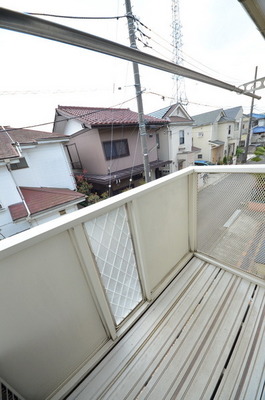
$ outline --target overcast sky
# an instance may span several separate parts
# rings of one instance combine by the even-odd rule
[[[131,63],[87,50],[1,29],[0,33],[1,59],[0,112],[2,125],[18,127],[53,121],[55,108],[59,105],[97,107],[125,107],[137,111],[137,107],[135,99],[134,82]],[[183,66],[237,86],[254,79],[255,66],[258,66],[258,77],[265,77],[265,67],[264,56],[265,42],[250,18],[237,0],[179,0],[182,41]],[[138,36],[150,47],[145,47],[139,40],[137,48],[171,61],[173,56],[171,23],[172,19],[171,0],[156,1],[152,0],[131,0],[133,12],[146,27],[139,25],[144,35],[138,32]],[[125,12],[124,0],[46,0],[41,2],[34,0],[0,0],[1,7],[23,12],[47,13],[64,15],[101,17],[106,16],[123,16]],[[242,105],[246,113],[250,111],[251,98],[190,80],[184,78],[183,89],[189,102],[186,108],[191,116],[219,108],[227,108]],[[170,74],[139,66],[143,93],[144,112],[148,113],[167,106],[174,102],[174,82]],[[126,18],[107,20],[76,20],[53,18],[45,19],[129,45],[128,31]],[[264,97],[255,101],[255,112],[265,112],[265,88],[256,93]],[[52,131],[52,124],[37,128]]]

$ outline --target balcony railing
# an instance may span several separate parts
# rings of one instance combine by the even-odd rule
[[[26,399],[60,399],[81,380],[128,330],[194,255],[229,268],[239,275],[248,275],[251,280],[261,283],[265,276],[264,243],[265,237],[264,222],[264,166],[250,166],[204,167],[188,168],[99,203],[29,230],[0,242],[1,276],[0,285],[1,351],[0,377]]]

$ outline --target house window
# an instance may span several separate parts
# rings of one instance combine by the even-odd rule
[[[228,128],[228,135],[232,134],[231,133],[231,125],[229,125]]]
[[[160,149],[160,139],[159,134],[156,134],[156,139],[157,149]]]
[[[198,154],[197,158],[200,159],[202,159],[202,154]]]
[[[66,145],[66,147],[69,157],[70,161],[73,169],[82,169],[82,166],[77,148],[75,143],[68,145]]]
[[[26,160],[25,157],[21,157],[19,160],[19,162],[14,164],[10,164],[11,171],[12,170],[16,170],[26,168],[28,168],[28,165]]]
[[[179,133],[179,142],[180,146],[182,144],[184,144],[184,130],[180,130]]]
[[[202,132],[198,132],[197,135],[197,137],[203,137],[204,135],[204,133]]]
[[[105,152],[105,156],[107,160],[119,158],[129,156],[129,150],[128,143],[127,139],[123,139],[121,140],[117,140],[113,141],[103,142],[104,152]]]

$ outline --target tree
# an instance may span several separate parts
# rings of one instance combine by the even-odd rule
[[[253,157],[252,160],[252,161],[256,161],[257,162],[262,160],[261,156],[265,155],[265,148],[263,147],[257,147],[257,148],[254,153],[255,155],[254,159]]]
[[[77,187],[77,191],[87,196],[85,201],[81,203],[81,205],[86,206],[96,203],[109,197],[107,192],[105,192],[100,195],[96,192],[93,192],[93,186],[91,182],[90,184],[85,176],[86,171],[83,171],[83,173],[75,176],[76,183]]]

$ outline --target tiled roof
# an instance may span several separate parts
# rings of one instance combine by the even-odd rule
[[[92,126],[122,125],[138,125],[139,122],[138,117],[138,113],[131,110],[127,108],[106,108],[84,107],[58,106],[57,111],[58,113],[63,112],[63,115],[67,115],[75,117],[84,123],[86,123]],[[165,121],[161,119],[153,117],[149,115],[144,115],[144,117],[146,124],[157,125],[161,125],[165,123]]]
[[[227,119],[231,120],[235,120],[240,110],[242,110],[243,113],[242,107],[240,106],[236,106],[238,107],[235,107],[227,109],[224,110],[225,114]]]
[[[193,122],[192,118],[188,117],[188,115],[185,109],[181,105],[177,103],[164,108],[153,112],[149,114],[151,116],[164,119],[168,122],[175,123],[187,124],[192,124]],[[180,113],[177,113],[177,116],[175,111],[180,108]]]
[[[53,208],[57,206],[70,205],[68,204],[76,201],[80,202],[84,200],[86,196],[83,194],[73,191],[69,189],[53,188],[46,188],[42,187],[38,188],[32,187],[20,187],[20,189],[31,214],[35,214],[46,211]],[[9,205],[9,210],[14,221],[27,216],[27,212],[23,202]]]
[[[221,114],[224,111],[221,109],[217,109],[219,110],[216,110],[204,113],[198,115],[192,116],[192,118],[194,121],[196,126],[199,126],[213,124]]]
[[[168,107],[165,107],[161,109],[155,111],[149,114],[151,116],[158,118],[164,118],[167,112],[170,110],[171,106],[166,106]]]
[[[219,109],[201,114],[193,116],[191,117],[194,119],[195,123],[197,126],[213,124],[215,122],[216,122],[218,118],[218,117],[222,117],[218,120],[218,122],[232,121],[236,121],[235,120],[238,114],[242,108],[241,106],[236,106],[238,107],[235,107],[223,110],[224,109]]]
[[[54,133],[25,129],[20,129],[8,127],[3,127],[5,128],[0,129],[0,159],[19,157],[19,153],[14,145],[17,141],[20,145],[27,144],[36,144],[40,141],[61,140],[69,140],[69,138],[62,134]]]

